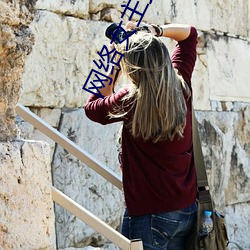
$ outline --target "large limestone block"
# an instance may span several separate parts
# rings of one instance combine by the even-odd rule
[[[106,22],[87,21],[68,17],[63,17],[56,14],[44,11],[37,12],[36,18],[31,25],[32,32],[34,32],[36,41],[31,54],[26,62],[25,68],[25,72],[22,79],[23,83],[23,93],[20,101],[27,106],[44,107],[72,107],[82,107],[85,103],[89,93],[82,88],[92,68],[98,69],[93,62],[93,60],[99,61],[97,51],[101,50],[104,44],[108,47],[109,41],[104,34],[105,30],[108,25]]]
[[[97,51],[100,51],[104,45],[108,45],[110,41],[104,36],[104,32],[109,23],[104,22],[86,21],[69,17],[63,18],[58,15],[47,12],[39,12],[36,19],[32,25],[32,29],[36,37],[36,43],[30,56],[26,64],[25,72],[23,79],[24,90],[21,100],[24,104],[31,106],[60,107],[82,107],[86,100],[88,93],[82,87],[86,80],[91,70],[97,68],[93,61],[94,60],[98,61]],[[199,38],[198,57],[193,80],[195,92],[195,106],[202,110],[211,110],[210,100],[249,101],[249,89],[245,83],[247,80],[247,67],[249,64],[249,55],[248,57],[249,46],[247,42],[229,37],[216,35],[213,33],[206,33],[198,32],[201,34]],[[243,57],[238,57],[240,53]]]
[[[217,105],[221,106],[221,103],[240,102],[249,102],[250,98],[250,90],[247,84],[249,78],[247,73],[250,61],[249,43],[243,40],[221,35],[211,32],[198,32],[197,60],[195,66],[192,80],[194,93],[194,107],[198,110],[214,110],[221,111],[226,109],[223,107],[216,107]]]
[[[51,172],[49,162],[49,145],[43,142],[29,141],[18,141],[11,143],[0,143],[0,249],[55,249],[55,240],[54,223],[53,204],[51,194]]]
[[[250,122],[248,117],[250,108],[248,104],[245,108],[238,112],[197,112],[197,118],[199,122],[199,128],[209,180],[211,190],[214,195],[216,205],[222,210],[225,205],[230,204],[230,205],[239,203],[248,202],[250,199],[250,168],[249,170],[250,158],[249,150],[250,132]]]
[[[79,20],[69,17],[62,18],[56,14],[42,11],[37,14],[36,18],[31,27],[35,35],[36,41],[33,50],[26,63],[25,72],[22,79],[23,83],[23,93],[20,101],[27,106],[50,107],[81,107],[85,104],[88,93],[82,87],[92,69],[98,70],[93,60],[98,61],[100,58],[97,53],[104,45],[109,46],[109,40],[103,35],[108,25],[106,22],[99,22]],[[169,39],[165,39],[167,43],[171,53],[174,43],[170,43]],[[53,29],[53,34],[50,33]],[[104,69],[102,72],[105,73]]]
[[[248,74],[250,62],[250,44],[247,42],[239,39],[222,36],[215,35],[211,34],[207,39],[207,60],[210,88],[210,99],[214,100],[225,101],[233,101],[250,102],[250,89],[247,83],[249,82],[249,74]]]
[[[53,171],[54,185],[59,189],[78,203],[112,226],[114,228],[118,228],[122,216],[124,203],[123,201],[122,192],[113,186],[100,176],[65,150],[58,146],[56,150],[53,165]],[[104,126],[96,124],[86,118],[83,109],[64,113],[61,122],[60,131],[69,138],[97,159],[102,162],[118,174],[120,174],[120,170],[117,155],[118,148],[116,144],[117,132],[120,126],[119,124]],[[59,248],[74,247],[83,247],[91,244],[98,245],[103,244],[104,240],[102,237],[84,223],[58,206],[56,206],[56,216],[57,238]]]

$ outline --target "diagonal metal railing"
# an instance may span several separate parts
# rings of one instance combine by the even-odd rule
[[[57,143],[80,160],[90,167],[99,174],[118,188],[122,191],[122,182],[120,177],[116,173],[112,171],[106,166],[97,160],[84,150],[65,136],[51,126],[40,118],[27,108],[22,105],[23,104],[18,103],[16,109],[16,113],[39,130]],[[78,204],[70,198],[54,187],[52,186],[51,192],[52,192],[52,200],[61,206],[83,221],[102,235],[108,239],[120,248],[126,250],[130,249],[133,250],[143,250],[142,243],[140,240],[135,240],[131,241],[115,230],[107,224],[102,221],[83,207]]]
[[[60,191],[54,187],[52,187],[52,197],[55,202],[66,209],[67,210],[90,226],[95,230],[115,244],[117,246],[122,249],[141,250],[143,249],[142,245],[142,241],[136,240],[131,241],[118,232],[114,229],[105,223],[97,217],[68,197]]]
[[[65,149],[87,165],[110,182],[115,186],[121,190],[122,190],[122,183],[121,179],[118,175],[103,164],[97,160],[87,152],[80,147],[54,128],[40,118],[27,108],[22,105],[23,104],[18,103],[16,109],[17,114],[20,116],[50,138],[60,145]]]

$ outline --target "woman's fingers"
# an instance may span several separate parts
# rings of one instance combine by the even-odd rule
[[[125,25],[125,30],[134,30],[136,28],[137,24],[137,23],[130,21]]]
[[[152,25],[148,24],[147,24],[143,22],[141,22],[140,25],[140,27],[146,27],[148,31],[149,32],[153,35],[157,35],[155,28]],[[137,26],[138,22],[134,22],[130,21],[125,25],[125,29],[126,31],[129,30],[135,30],[133,29],[137,28]]]
[[[110,51],[114,49],[116,49],[115,43],[113,41],[110,45],[109,43],[109,49]]]

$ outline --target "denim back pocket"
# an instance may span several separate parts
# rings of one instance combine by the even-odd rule
[[[151,220],[151,229],[152,241],[153,245],[163,249],[166,249],[166,247],[171,239],[175,236],[179,229],[181,222],[173,218],[174,219],[164,216],[164,214],[158,214],[156,215],[152,215]]]

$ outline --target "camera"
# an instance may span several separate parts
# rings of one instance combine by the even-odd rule
[[[131,30],[125,31],[122,27],[115,23],[112,23],[112,24],[108,26],[105,32],[105,36],[111,40],[114,39],[114,41],[116,44],[121,43],[124,39],[132,34],[136,33],[139,31],[151,32],[147,26],[138,27],[133,30]]]

